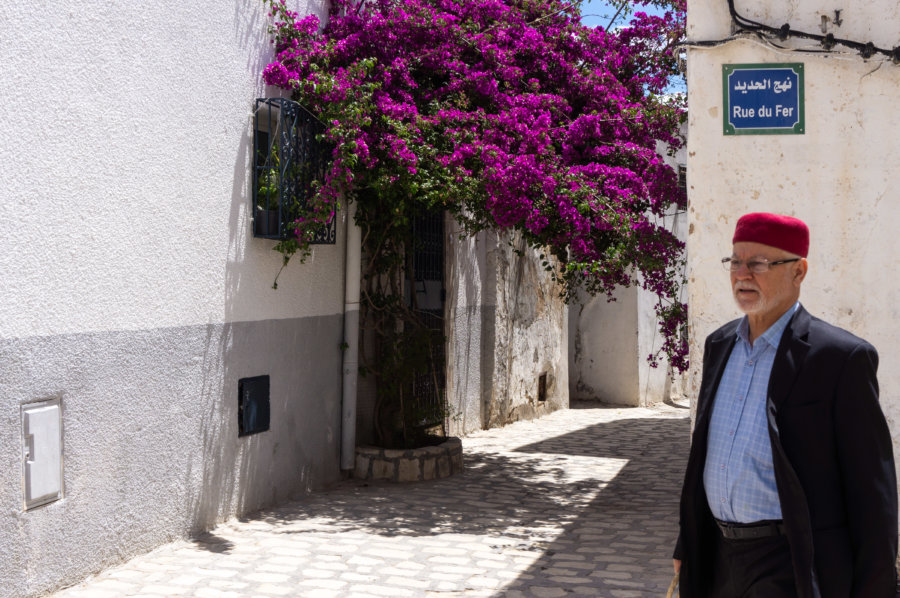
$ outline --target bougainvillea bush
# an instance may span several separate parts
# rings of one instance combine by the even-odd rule
[[[680,100],[663,93],[676,70],[676,43],[683,33],[684,0],[666,2],[674,9],[662,16],[650,16],[636,9],[629,25],[608,31],[580,24],[580,2],[553,0],[332,0],[327,23],[290,11],[283,0],[266,0],[275,23],[270,27],[276,55],[262,75],[268,84],[285,89],[325,124],[334,159],[313,200],[295,214],[293,239],[280,247],[287,253],[306,250],[312,231],[333,216],[339,197],[358,202],[357,222],[363,227],[368,254],[373,260],[402,261],[402,250],[378,254],[377,247],[403,246],[403,231],[418,208],[448,210],[471,232],[486,229],[512,229],[550,257],[547,262],[569,298],[580,288],[609,295],[618,285],[641,285],[659,296],[657,312],[665,341],[663,351],[677,370],[686,368],[685,307],[678,299],[682,244],[660,224],[662,216],[685,203],[675,172],[656,154],[656,141],[679,148],[678,127],[684,111]]]

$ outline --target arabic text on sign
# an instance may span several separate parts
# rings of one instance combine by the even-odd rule
[[[751,82],[744,81],[734,84],[734,90],[745,94],[749,91],[757,91],[770,89],[777,94],[783,93],[789,91],[792,87],[792,82],[789,77],[784,81],[774,81],[774,84],[770,78],[760,80]]]

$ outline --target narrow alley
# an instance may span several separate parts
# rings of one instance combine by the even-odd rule
[[[191,541],[176,542],[104,572],[76,586],[53,594],[53,598],[156,598],[186,596],[201,598],[326,597],[534,597],[596,596],[616,598],[664,596],[671,578],[671,553],[676,533],[678,492],[689,445],[689,409],[681,407],[621,408],[579,404],[535,421],[480,432],[464,438],[465,472],[447,479],[409,484],[367,484],[350,479],[327,491],[237,520],[232,520]]]

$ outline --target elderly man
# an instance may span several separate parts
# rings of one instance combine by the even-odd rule
[[[745,317],[722,326],[706,339],[695,427],[681,498],[679,537],[674,556],[683,598],[803,598],[836,597],[885,598],[895,596],[897,543],[897,490],[891,437],[878,401],[877,352],[868,342],[810,315],[798,302],[801,286],[808,270],[809,228],[797,218],[756,212],[739,218],[734,234],[732,255],[722,260],[730,275],[734,299]]]

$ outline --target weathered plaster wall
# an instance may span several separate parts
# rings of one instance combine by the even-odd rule
[[[488,268],[487,250],[496,245],[496,236],[483,232],[476,235],[461,238],[461,228],[449,216],[445,228],[447,232],[446,252],[447,324],[447,397],[452,434],[464,434],[487,427],[487,403],[490,397],[491,377],[496,356],[493,349],[495,331],[492,323],[496,310],[494,292],[496,274]]]
[[[529,249],[517,235],[485,233],[461,240],[454,224],[449,229],[447,314],[452,314],[452,323],[448,332],[448,400],[455,434],[477,429],[504,425],[513,421],[538,417],[556,409],[569,407],[568,362],[568,310],[549,274],[540,267],[539,251]],[[546,400],[538,401],[538,379],[546,373]]]
[[[60,6],[14,0],[0,5],[0,175],[7,189],[0,209],[0,461],[0,597],[30,597],[192,531],[337,479],[340,429],[340,341],[343,294],[343,225],[336,245],[317,247],[307,264],[292,263],[280,276],[278,292],[270,288],[281,261],[269,241],[252,238],[249,205],[252,100],[265,94],[259,76],[269,54],[264,6],[255,0],[230,3],[163,1],[141,5],[80,0]],[[50,505],[23,513],[21,404],[50,397],[62,398],[66,497]],[[237,379],[262,374],[271,375],[272,427],[268,433],[237,439]],[[297,0],[296,10],[325,15],[325,0]]]
[[[872,41],[877,47],[892,48],[896,43],[897,26],[900,19],[900,6],[891,0],[878,0],[856,3],[851,5],[814,0],[734,0],[736,12],[747,19],[778,28],[787,23],[795,30],[821,34],[824,16],[826,32],[834,33],[835,37],[865,42]],[[728,2],[713,0],[688,0],[688,36],[689,40],[718,39],[727,37],[731,32]],[[810,45],[816,46],[817,41],[799,40],[787,40],[786,45],[800,47]],[[840,26],[835,23],[836,9],[840,11]],[[832,56],[824,60],[834,60]]]
[[[810,270],[800,298],[809,311],[870,340],[879,349],[882,403],[896,440],[900,431],[900,335],[897,308],[900,303],[900,285],[891,274],[900,243],[895,227],[900,217],[893,164],[900,160],[900,117],[896,109],[896,91],[900,86],[900,67],[880,58],[864,60],[854,52],[820,55],[782,50],[748,39],[706,49],[688,50],[689,128],[689,288],[693,395],[698,385],[703,339],[717,326],[739,315],[731,299],[728,278],[717,261],[729,252],[734,223],[741,214],[751,211],[772,211],[799,216],[811,226]],[[723,136],[722,131],[722,63],[804,62],[805,66],[806,133],[802,135]],[[891,0],[855,4],[842,12],[842,27],[827,26],[837,36],[893,47],[900,24],[900,6]],[[834,16],[834,5],[821,2],[737,2],[738,12],[778,25],[788,21],[794,29],[820,32],[821,15]],[[726,3],[715,0],[689,0],[689,37],[694,40],[727,38],[731,31]],[[788,41],[796,47],[811,46],[812,42]]]
[[[492,394],[488,415],[489,426],[502,425],[521,419],[530,419],[559,408],[568,407],[568,308],[559,296],[560,291],[548,272],[541,268],[540,251],[528,248],[524,241],[516,235],[501,234],[497,245],[488,257],[497,272],[496,297],[496,312],[494,320],[494,336],[495,358],[491,388]],[[538,401],[538,377],[546,374],[546,401]]]

